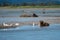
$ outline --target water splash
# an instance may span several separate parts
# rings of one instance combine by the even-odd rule
[[[18,31],[22,30],[26,31],[25,30],[29,31],[27,30],[33,30],[31,31],[36,30],[34,31],[39,30],[60,30],[60,24],[50,24],[50,26],[46,27],[39,27],[37,24],[36,26],[33,22],[33,25],[27,25],[21,26],[14,28],[2,29],[0,29],[0,31],[15,31],[20,30]]]
[[[35,25],[35,24],[33,21],[33,29]]]

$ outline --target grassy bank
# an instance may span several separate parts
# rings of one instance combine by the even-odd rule
[[[60,5],[53,5],[49,6],[8,6],[0,7],[1,8],[60,8]]]

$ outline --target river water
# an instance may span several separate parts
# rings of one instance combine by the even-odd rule
[[[48,27],[43,28],[36,26],[32,27],[34,26],[30,25],[21,26],[17,28],[4,29],[0,29],[0,39],[3,40],[60,40],[60,24],[52,24]]]
[[[50,26],[47,27],[40,27],[36,25],[34,27],[33,25],[23,25],[23,26],[20,26],[16,28],[9,28],[9,29],[0,29],[0,38],[1,40],[60,40],[60,24],[54,23],[53,24],[50,24]],[[2,10],[0,9],[0,16],[14,16],[14,17],[0,17],[0,24],[4,22],[25,22],[25,21],[38,21],[40,20],[43,19],[42,17],[41,19],[38,18],[19,18],[19,17],[22,13],[29,13],[30,14],[29,12],[30,12],[30,10],[27,10],[27,12],[26,12],[26,9],[25,12],[23,12],[22,10],[18,9],[17,10],[16,9],[13,10],[13,9],[11,10],[11,9],[2,9]],[[43,14],[40,12],[41,10],[33,10],[37,15],[39,15],[39,16],[49,16],[50,17],[50,16],[60,16],[60,10],[45,10],[47,14]],[[49,19],[52,19],[52,20],[57,18],[49,18]],[[58,11],[58,12],[57,11]],[[31,13],[32,14],[32,13]],[[55,14],[54,14],[55,13]],[[40,15],[39,14],[40,14]],[[58,19],[59,19],[59,18]]]

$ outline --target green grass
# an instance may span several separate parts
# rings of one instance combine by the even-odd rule
[[[52,5],[50,6],[4,6],[7,8],[60,8],[60,5]]]

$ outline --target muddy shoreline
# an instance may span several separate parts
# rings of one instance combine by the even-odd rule
[[[49,10],[60,10],[60,8],[8,8],[0,7],[0,9],[7,9],[16,10],[14,9],[19,10],[17,9],[24,10],[40,10],[44,9]]]

